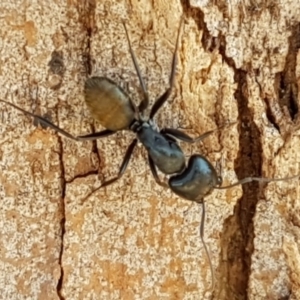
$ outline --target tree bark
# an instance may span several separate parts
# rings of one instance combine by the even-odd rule
[[[216,190],[206,198],[205,238],[215,272],[216,284],[212,292],[209,263],[199,236],[200,209],[198,204],[181,199],[155,183],[148,166],[146,151],[142,146],[137,148],[124,176],[111,186],[92,192],[104,180],[116,176],[126,150],[134,135],[126,131],[92,142],[75,142],[39,125],[10,106],[1,103],[1,131],[0,192],[1,236],[0,283],[3,299],[300,299],[300,254],[299,250],[300,218],[299,180],[264,183],[251,183],[225,190]],[[130,55],[122,21],[126,23],[134,51],[147,86],[152,104],[168,87],[171,64],[180,18],[184,15],[184,24],[179,45],[177,70],[174,91],[155,119],[160,127],[181,128],[194,137],[230,122],[237,123],[222,128],[201,142],[193,145],[180,144],[187,156],[198,153],[206,156],[222,174],[224,186],[248,176],[279,178],[300,174],[299,101],[300,1],[155,1],[88,1],[32,2],[3,0],[0,5],[1,43],[0,98],[46,117],[75,136],[103,129],[90,115],[84,103],[83,88],[85,79],[92,75],[109,77],[128,91],[137,105],[141,99],[139,83]]]

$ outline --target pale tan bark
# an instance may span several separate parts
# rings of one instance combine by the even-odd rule
[[[126,149],[133,137],[131,133],[123,132],[97,142],[76,143],[47,130],[35,127],[31,119],[1,103],[1,157],[0,190],[1,236],[0,283],[2,299],[285,299],[300,299],[299,208],[299,181],[277,182],[266,185],[250,184],[223,191],[218,189],[206,199],[207,215],[205,234],[216,276],[215,293],[210,292],[211,277],[208,261],[199,238],[200,211],[198,205],[181,199],[156,184],[147,165],[145,149],[137,148],[125,176],[112,186],[85,197],[105,179],[116,175]],[[186,154],[203,153],[215,164],[221,164],[225,185],[247,176],[284,177],[299,173],[300,147],[298,113],[292,117],[287,108],[293,100],[298,106],[300,1],[191,1],[189,5],[184,1],[80,1],[36,2],[3,0],[0,5],[1,66],[0,73],[0,98],[14,103],[28,110],[50,115],[53,122],[75,135],[102,129],[90,117],[84,103],[83,92],[84,81],[90,74],[109,77],[128,88],[135,102],[139,102],[138,85],[121,21],[126,21],[134,50],[149,90],[152,102],[168,85],[171,59],[180,18],[183,13],[185,20],[180,46],[176,84],[173,95],[158,115],[157,121],[160,126],[185,128],[189,134],[196,136],[230,121],[237,121],[236,125],[223,129],[198,145],[189,146],[181,144]]]

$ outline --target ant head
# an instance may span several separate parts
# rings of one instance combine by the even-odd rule
[[[189,160],[187,168],[179,175],[172,176],[169,180],[169,185],[173,192],[185,199],[202,203],[202,199],[208,195],[212,192],[214,188],[221,184],[221,180],[212,164],[202,155],[192,155]]]

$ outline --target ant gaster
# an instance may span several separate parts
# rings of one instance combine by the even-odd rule
[[[135,56],[133,52],[125,23],[123,23],[131,56],[142,90],[143,98],[138,107],[134,103],[124,90],[113,81],[105,77],[92,77],[86,80],[84,92],[86,103],[92,115],[106,130],[86,135],[74,136],[42,117],[27,111],[13,104],[0,99],[3,102],[32,117],[63,135],[77,141],[94,140],[112,135],[121,130],[131,130],[137,135],[128,147],[124,157],[117,176],[102,183],[98,189],[111,184],[119,179],[125,172],[138,139],[148,151],[148,159],[151,171],[157,183],[162,186],[168,187],[176,194],[182,198],[200,203],[202,207],[202,216],[200,224],[200,236],[209,259],[212,276],[212,286],[214,286],[214,278],[212,265],[204,239],[204,220],[205,214],[204,197],[208,195],[215,189],[225,189],[253,181],[267,182],[288,180],[298,178],[299,175],[283,178],[275,179],[252,177],[245,178],[229,186],[221,187],[222,181],[212,164],[204,156],[196,154],[191,156],[186,167],[184,154],[176,140],[192,143],[202,140],[216,130],[209,131],[196,138],[192,138],[180,130],[171,128],[158,129],[153,120],[156,114],[170,96],[174,83],[177,61],[177,54],[183,17],[179,27],[173,56],[168,88],[155,102],[150,111],[149,119],[144,116],[144,112],[149,103],[148,93]],[[166,175],[176,174],[169,178],[168,185],[160,180],[156,168]]]

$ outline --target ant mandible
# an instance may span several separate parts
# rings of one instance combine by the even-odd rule
[[[214,286],[214,279],[213,270],[207,247],[204,241],[204,221],[205,215],[204,198],[215,189],[226,189],[254,181],[266,182],[291,180],[299,177],[300,175],[275,179],[270,178],[248,177],[227,186],[221,186],[222,180],[211,163],[202,155],[196,154],[191,156],[186,167],[184,153],[178,144],[177,140],[189,143],[194,143],[204,139],[216,130],[209,131],[196,138],[192,138],[180,130],[172,128],[164,128],[159,130],[153,119],[159,110],[168,99],[171,94],[174,84],[177,61],[177,55],[181,29],[184,21],[182,17],[178,30],[172,62],[168,88],[153,104],[148,118],[143,115],[149,104],[149,96],[130,42],[129,35],[125,23],[123,23],[131,56],[141,87],[143,98],[137,107],[125,91],[113,81],[105,77],[92,77],[86,80],[84,89],[85,101],[92,115],[106,130],[86,135],[74,136],[41,116],[34,114],[6,101],[0,99],[0,101],[11,106],[25,114],[33,117],[52,129],[68,138],[78,141],[94,140],[112,135],[121,130],[130,130],[137,135],[127,149],[117,176],[102,183],[96,190],[109,185],[120,179],[125,172],[138,139],[147,150],[150,169],[156,182],[163,187],[168,187],[176,194],[185,199],[196,202],[202,205],[202,215],[200,225],[200,237],[203,243],[209,262],[212,275],[212,286]],[[157,172],[157,168],[166,175],[172,175],[169,179],[167,184],[161,181]]]

